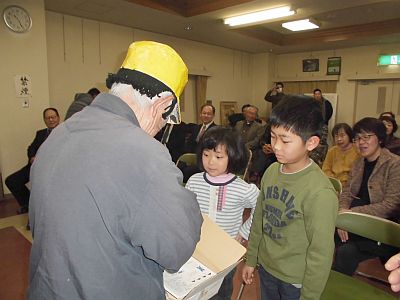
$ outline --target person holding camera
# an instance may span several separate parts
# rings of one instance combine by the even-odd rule
[[[284,86],[282,82],[276,82],[274,87],[268,91],[264,98],[266,101],[272,103],[272,109],[278,104],[285,95],[283,92],[283,88]]]

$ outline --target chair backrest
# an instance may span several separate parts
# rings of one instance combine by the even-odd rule
[[[337,179],[332,177],[328,177],[334,188],[339,195],[342,191],[342,186],[341,182]]]
[[[175,164],[178,165],[180,161],[181,162],[185,163],[188,166],[196,166],[197,164],[197,155],[194,153],[185,153],[180,156]]]
[[[336,227],[356,234],[376,241],[396,247],[400,247],[400,224],[393,222],[389,220],[365,214],[353,212],[344,212],[339,214],[337,218]]]
[[[241,173],[235,174],[239,177],[245,181],[248,182],[249,173],[250,165],[251,167],[252,157],[252,152],[249,148],[248,151],[249,151],[248,160],[246,166],[243,172],[244,173]]]

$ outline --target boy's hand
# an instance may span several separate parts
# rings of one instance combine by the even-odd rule
[[[273,153],[273,150],[271,144],[264,144],[262,148],[262,151],[266,154],[268,155],[269,154]]]
[[[395,292],[396,292],[400,291],[400,253],[390,258],[385,265],[386,270],[391,271],[390,276],[389,274],[388,280],[391,285],[391,289]]]
[[[242,273],[242,278],[245,284],[252,284],[254,276],[254,271],[255,269],[256,268],[245,265],[243,268]]]
[[[348,236],[348,232],[340,229],[337,229],[338,234],[340,238],[343,243],[347,242],[348,238],[349,240]]]

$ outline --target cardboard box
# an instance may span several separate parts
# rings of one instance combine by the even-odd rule
[[[201,230],[201,237],[192,256],[211,270],[216,273],[215,275],[191,289],[189,293],[182,298],[176,298],[167,292],[166,296],[168,300],[174,300],[178,299],[187,300],[203,300],[208,299],[217,293],[222,283],[223,279],[232,269],[236,267],[247,250],[239,243],[233,239],[205,215],[203,215],[204,221]]]

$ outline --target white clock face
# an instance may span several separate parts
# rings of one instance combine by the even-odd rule
[[[32,20],[29,14],[24,8],[18,6],[12,5],[14,6],[9,6],[4,9],[3,13],[3,17],[4,21],[8,28],[15,32],[20,33],[26,32],[31,28],[32,24]]]

